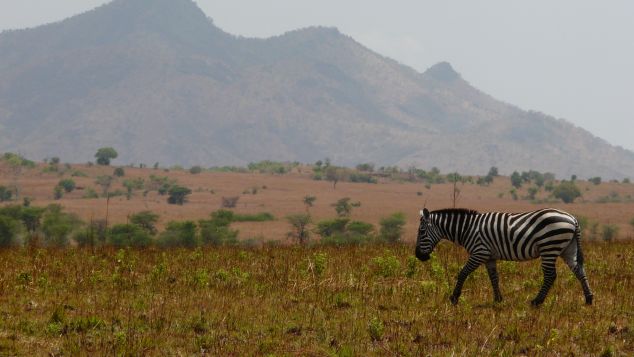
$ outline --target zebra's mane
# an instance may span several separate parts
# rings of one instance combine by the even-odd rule
[[[445,209],[437,210],[430,212],[433,214],[450,214],[469,215],[475,215],[479,214],[479,212],[475,210],[470,209],[458,208],[449,208]]]

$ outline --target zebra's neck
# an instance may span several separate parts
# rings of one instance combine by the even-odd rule
[[[432,212],[431,219],[432,223],[438,228],[443,238],[447,239],[458,244],[463,245],[465,240],[476,226],[476,222],[480,216],[478,212],[464,209],[446,209]]]

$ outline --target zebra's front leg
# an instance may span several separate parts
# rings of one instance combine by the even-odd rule
[[[486,262],[487,272],[491,282],[493,290],[494,296],[494,302],[502,302],[502,295],[499,286],[499,279],[497,270],[496,265],[496,260],[490,260]]]
[[[536,297],[531,301],[532,306],[537,306],[541,305],[544,301],[557,276],[556,267],[556,262],[557,256],[542,256],[542,260],[541,264],[544,277],[542,286]]]
[[[480,266],[483,262],[487,261],[487,257],[479,256],[475,255],[471,255],[468,260],[468,261],[458,275],[456,285],[452,295],[450,296],[450,300],[453,305],[455,305],[458,303],[461,293],[463,285],[468,276]]]

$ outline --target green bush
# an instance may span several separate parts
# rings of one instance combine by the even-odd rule
[[[563,181],[557,186],[553,190],[553,197],[561,199],[565,203],[572,203],[577,198],[581,196],[581,192],[574,182],[570,181]]]
[[[13,218],[6,216],[0,215],[0,248],[4,248],[13,246],[15,244],[17,236],[19,232],[20,225],[18,221]]]
[[[268,212],[260,212],[262,213],[252,214],[233,214],[232,222],[255,222],[274,221],[275,219],[274,215]]]
[[[109,245],[119,248],[124,247],[148,247],[151,243],[151,238],[148,232],[136,225],[132,224],[116,224],[108,231],[107,241]]]
[[[141,211],[141,212],[134,214],[130,216],[130,223],[134,224],[140,227],[152,235],[157,233],[156,224],[159,219],[159,215],[153,212],[149,211]]]
[[[194,166],[190,168],[189,172],[192,174],[200,174],[202,171],[202,167],[198,166]]]
[[[211,214],[211,219],[207,220],[199,220],[200,236],[201,240],[204,245],[220,246],[223,245],[234,245],[238,243],[237,238],[238,234],[238,230],[232,230],[230,227],[233,217],[233,212],[226,210],[219,210]]]
[[[63,188],[64,191],[68,193],[72,192],[76,188],[76,184],[74,180],[70,179],[62,179],[64,180],[60,180],[58,184],[59,187]]]
[[[391,243],[395,243],[400,241],[404,228],[406,222],[405,215],[399,212],[400,213],[395,213],[388,217],[381,219],[380,224],[380,238],[384,241]]]
[[[13,193],[11,189],[10,189],[5,186],[1,186],[0,184],[0,202],[10,201],[12,198]]]
[[[184,247],[191,248],[197,246],[198,242],[196,237],[197,227],[195,223],[191,221],[183,221],[181,222],[173,221],[169,222],[164,232],[161,233],[158,240],[159,245],[163,247]]]
[[[113,172],[113,176],[117,177],[121,177],[125,176],[125,172],[123,168],[121,167],[117,167]]]
[[[605,224],[603,227],[602,232],[602,236],[603,240],[608,242],[613,240],[617,238],[618,236],[619,231],[619,227],[617,225],[613,224]]]
[[[334,219],[321,221],[317,223],[316,231],[318,235],[319,235],[323,238],[332,236],[338,234],[342,234],[346,232],[346,227],[351,220],[347,218],[336,218]]]
[[[44,241],[47,246],[56,247],[62,247],[67,246],[69,242],[69,238],[73,231],[80,227],[82,222],[76,215],[63,212],[62,206],[56,205],[49,205],[43,214],[42,219],[42,231],[44,234]]]

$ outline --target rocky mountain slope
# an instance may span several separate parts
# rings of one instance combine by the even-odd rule
[[[561,178],[571,175],[619,178],[634,175],[634,153],[612,145],[571,124],[536,112],[528,112],[495,99],[471,86],[447,63],[440,63],[421,73],[375,53],[335,29],[317,27],[298,30],[268,39],[241,38],[223,32],[190,0],[116,0],[96,9],[54,24],[0,34],[0,151],[16,151],[35,159],[58,155],[65,161],[83,162],[91,159],[98,146],[113,146],[121,153],[119,162],[194,165],[238,165],[264,159],[310,162],[328,157],[335,163],[348,165],[364,162],[386,165],[429,167],[475,174],[486,172],[490,166],[498,166],[503,173],[531,169],[554,172]]]

